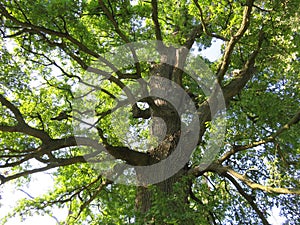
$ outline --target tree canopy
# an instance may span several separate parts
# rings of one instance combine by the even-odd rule
[[[300,68],[299,59],[300,28],[299,11],[300,5],[298,0],[225,0],[219,1],[177,0],[173,1],[141,0],[83,0],[79,1],[65,0],[2,0],[0,4],[1,25],[0,54],[0,172],[1,189],[8,183],[23,186],[30,182],[33,174],[50,171],[54,179],[54,186],[46,195],[21,200],[15,210],[1,220],[4,224],[11,216],[24,218],[33,214],[50,214],[53,206],[70,209],[64,224],[269,224],[268,217],[273,208],[278,207],[287,224],[300,224],[299,204],[300,186],[299,182],[300,156],[299,122],[300,118]],[[198,54],[203,50],[212,47],[217,39],[222,41],[221,58],[213,62]]]

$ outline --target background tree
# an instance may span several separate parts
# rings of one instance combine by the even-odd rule
[[[49,213],[53,205],[71,209],[66,224],[226,224],[268,224],[267,215],[274,206],[279,207],[283,216],[287,218],[290,224],[299,224],[299,155],[300,151],[299,130],[300,113],[299,108],[299,0],[246,1],[155,1],[101,1],[87,1],[55,0],[49,1],[13,0],[0,2],[1,25],[0,124],[0,177],[2,186],[14,179],[19,186],[29,182],[32,174],[48,170],[52,171],[55,181],[54,188],[47,195],[28,200],[24,199],[10,216],[27,216],[33,212]],[[157,184],[137,187],[117,184],[98,173],[91,164],[97,161],[94,157],[101,145],[115,158],[130,165],[146,166],[154,164],[168,157],[177,145],[181,132],[180,117],[168,102],[157,98],[146,98],[139,104],[134,104],[130,112],[132,131],[146,140],[165,133],[164,139],[150,149],[137,149],[131,139],[126,143],[115,134],[116,124],[111,123],[112,114],[122,106],[122,89],[128,85],[137,83],[140,78],[144,78],[146,88],[166,91],[169,87],[156,82],[157,77],[168,78],[180,85],[193,100],[199,114],[199,137],[197,146],[188,163],[173,176]],[[101,56],[122,44],[153,39],[161,42],[160,61],[151,63],[136,63],[130,67],[111,72],[107,81],[102,83],[99,93],[101,102],[95,110],[99,121],[96,125],[99,142],[77,134],[72,128],[74,121],[74,87],[87,76],[85,71],[98,59],[102,67],[114,67],[113,62]],[[203,97],[203,92],[188,75],[168,62],[186,62],[184,54],[177,58],[180,48],[170,48],[171,44],[182,46],[193,52],[210,47],[215,39],[223,40],[222,57],[216,62],[205,61],[214,73],[222,90],[227,108],[227,125],[226,136],[220,152],[210,164],[205,166],[199,164],[207,147],[207,137],[214,127],[210,122],[213,116],[209,109],[210,99]],[[158,117],[166,122],[166,127],[162,127]],[[135,57],[135,49],[130,49],[131,56]]]

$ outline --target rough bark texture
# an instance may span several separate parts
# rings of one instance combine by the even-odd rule
[[[176,147],[180,137],[181,123],[180,116],[174,107],[174,106],[164,99],[157,98],[153,100],[155,106],[151,108],[151,117],[152,121],[151,132],[152,137],[157,138],[158,145],[154,148],[149,150],[149,153],[155,160],[160,161],[165,159],[173,152]],[[180,72],[174,66],[176,63],[176,50],[173,48],[165,48],[161,55],[161,64],[153,66],[151,73],[150,87],[151,89],[150,94],[157,95],[156,92],[167,92],[175,87],[171,81],[177,79]],[[169,196],[170,199],[174,194],[174,185],[181,180],[182,176],[187,174],[188,167],[184,166],[181,170],[171,177],[154,185],[154,188],[150,190],[146,187],[138,187],[138,192],[136,202],[137,209],[144,215],[151,207],[153,199],[153,195],[151,190],[156,190],[165,196]],[[187,199],[190,188],[189,185],[184,185],[185,187],[178,197],[177,201],[187,203]],[[180,207],[175,206],[177,205],[176,201],[172,201],[170,207],[172,209],[177,211]],[[170,81],[166,86],[166,83],[162,83],[159,78],[164,78]],[[159,173],[166,173],[163,170]],[[180,79],[178,83],[182,83]],[[179,195],[177,191],[175,195]],[[155,221],[155,217],[151,219]],[[161,224],[156,222],[155,222],[155,224]],[[179,99],[182,96],[178,96]],[[181,149],[182,152],[185,149]],[[165,168],[166,170],[171,168]]]

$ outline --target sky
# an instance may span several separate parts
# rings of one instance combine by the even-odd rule
[[[14,185],[11,183],[6,184],[0,188],[0,221],[8,212],[12,211],[18,200],[24,198],[29,198],[24,192],[24,191],[31,196],[36,197],[45,194],[53,185],[53,179],[49,173],[44,172],[33,175],[33,180],[28,187],[22,187],[22,189],[15,189]],[[34,215],[26,220],[21,222],[19,218],[14,218],[10,219],[7,225],[38,225],[42,224],[53,225],[60,225],[56,220],[56,217],[58,220],[62,221],[66,218],[68,211],[67,209],[55,209],[54,207],[53,214],[55,217]],[[211,61],[215,61],[221,57],[221,50],[222,41],[218,40],[214,40],[212,46],[200,52],[200,55],[210,60]],[[271,215],[268,219],[271,224],[276,225],[281,225],[286,220],[279,216],[280,209],[274,208],[271,213]]]

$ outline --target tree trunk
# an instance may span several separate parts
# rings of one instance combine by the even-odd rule
[[[180,137],[181,123],[180,116],[174,107],[166,99],[156,98],[157,93],[168,93],[174,86],[171,81],[177,79],[177,83],[182,81],[178,79],[178,76],[174,79],[173,74],[176,72],[177,76],[179,71],[174,69],[176,57],[176,49],[172,48],[165,49],[165,53],[161,55],[161,63],[153,68],[151,72],[150,89],[150,95],[153,96],[154,107],[151,107],[151,118],[152,122],[151,129],[151,133],[152,137],[156,137],[159,144],[154,148],[149,150],[149,154],[154,158],[159,161],[166,159],[174,150],[176,147]],[[190,187],[190,182],[182,180],[182,177],[187,173],[187,164],[172,177],[153,185],[151,188],[142,186],[138,188],[136,199],[136,207],[142,218],[148,216],[140,221],[142,222],[140,223],[147,224],[146,220],[151,220],[151,224],[165,224],[162,220],[157,219],[155,215],[149,215],[149,212],[159,200],[156,196],[161,196],[167,200],[169,214],[172,218],[172,214],[177,213],[183,215],[183,209],[182,204],[186,204]],[[174,188],[179,181],[181,186],[180,189]],[[168,82],[161,82],[161,78],[170,80]],[[158,171],[161,173],[165,173],[165,171]],[[165,168],[166,170],[171,168]],[[191,221],[189,224],[193,224]]]

